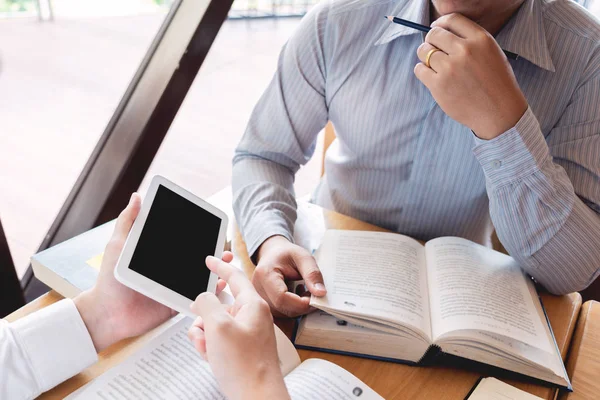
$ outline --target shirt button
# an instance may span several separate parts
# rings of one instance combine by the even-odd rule
[[[492,164],[493,169],[497,169],[501,167],[502,166],[502,162],[499,160],[493,160],[491,164]]]

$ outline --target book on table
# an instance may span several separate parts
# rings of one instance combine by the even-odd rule
[[[67,397],[66,400],[83,399],[124,399],[157,398],[166,400],[187,399],[226,399],[209,366],[195,349],[187,336],[188,329],[193,320],[179,315],[165,324],[154,338],[122,363],[109,370]],[[292,399],[297,400],[350,400],[358,398],[366,400],[384,400],[378,394],[349,372],[333,363],[319,359],[309,359],[302,362],[294,347],[285,334],[275,327],[279,359],[286,386]]]
[[[492,377],[483,378],[482,376],[464,400],[542,400],[542,398],[533,395]]]
[[[71,298],[84,291],[93,287],[97,278],[104,250],[113,232],[116,220],[112,220],[79,235],[33,255],[31,259],[32,268],[36,278],[63,296]]]
[[[511,257],[462,238],[444,237],[431,240],[424,245],[409,237],[393,233],[338,230],[327,230],[315,255],[324,278],[327,295],[321,298],[311,297],[311,304],[317,311],[301,318],[297,324],[294,341],[297,347],[414,364],[435,363],[436,356],[453,355],[570,389],[571,385],[549,323],[533,282]]]

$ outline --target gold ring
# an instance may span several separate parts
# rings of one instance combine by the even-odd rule
[[[442,51],[441,50],[437,48],[433,48],[427,53],[425,61],[425,66],[428,66],[426,67],[431,68],[430,64],[430,60],[433,54],[438,51]]]

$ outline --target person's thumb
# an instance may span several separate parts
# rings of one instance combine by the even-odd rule
[[[310,291],[312,295],[319,297],[326,295],[327,291],[324,284],[324,280],[322,275],[313,257],[303,257],[297,264],[298,269],[304,280],[306,287]]]
[[[190,305],[190,309],[197,315],[201,317],[205,323],[209,323],[214,318],[226,313],[217,297],[212,293],[208,292],[204,292],[199,295],[194,302]]]

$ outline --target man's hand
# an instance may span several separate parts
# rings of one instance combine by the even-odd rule
[[[430,91],[437,103],[448,116],[471,129],[480,138],[489,140],[514,127],[526,111],[528,106],[527,102],[519,87],[510,65],[496,41],[486,30],[467,18],[459,14],[451,14],[440,17],[432,24],[432,28],[417,52],[421,63],[417,64],[414,70],[416,76]],[[425,64],[428,52],[434,48],[441,49],[430,56],[430,69]]]
[[[289,399],[279,364],[272,316],[268,304],[260,297],[242,271],[214,257],[207,257],[206,262],[208,268],[228,283],[235,300],[234,304],[228,307],[221,304],[213,293],[202,293],[190,307],[199,316],[189,330],[188,335],[195,347],[208,362],[221,388],[229,399]],[[226,259],[232,259],[226,251]]]
[[[320,297],[325,295],[326,291],[321,274],[314,258],[308,251],[290,242],[282,236],[273,236],[265,241],[258,250],[258,264],[253,274],[252,281],[259,294],[267,301],[275,316],[285,316],[292,317],[308,313],[311,309],[309,305],[310,298],[289,292],[285,281],[303,279],[310,294]]]
[[[127,207],[118,217],[113,235],[105,250],[97,282],[93,288],[77,296],[74,301],[89,332],[95,347],[98,352],[120,340],[144,333],[157,326],[175,314],[173,310],[123,285],[114,278],[114,270],[129,232],[141,208],[141,200],[138,194],[134,192]]]

